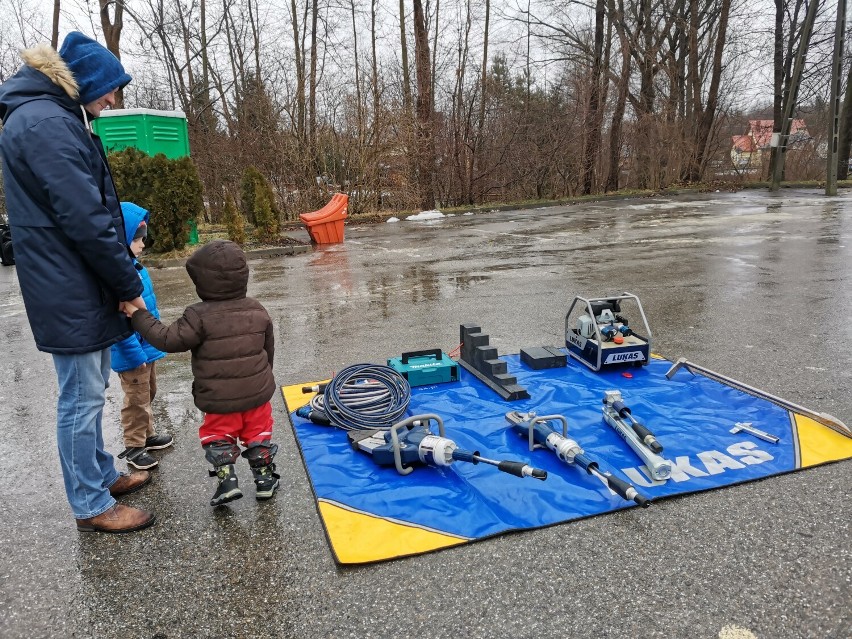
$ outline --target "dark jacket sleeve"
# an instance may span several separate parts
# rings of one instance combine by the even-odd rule
[[[147,310],[141,309],[134,313],[131,319],[132,327],[143,336],[142,337],[159,350],[172,353],[188,351],[198,346],[203,341],[203,331],[201,317],[191,308],[187,308],[182,317],[168,326],[158,320]]]
[[[267,354],[270,366],[271,367],[273,366],[274,358],[274,332],[271,318],[266,325],[264,349]]]
[[[49,201],[54,223],[73,243],[76,249],[104,284],[113,290],[119,300],[131,300],[141,295],[143,289],[126,247],[119,236],[111,213],[104,204],[99,187],[93,176],[94,170],[89,163],[93,161],[91,150],[87,146],[93,142],[83,139],[65,118],[53,117],[41,121],[31,129],[31,146],[22,151]]]

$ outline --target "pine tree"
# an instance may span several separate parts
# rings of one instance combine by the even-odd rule
[[[241,196],[242,212],[253,225],[257,226],[258,223],[255,217],[256,205],[256,196],[257,186],[259,182],[263,181],[263,175],[253,166],[249,166],[243,173],[241,184]]]
[[[140,151],[130,148],[110,156],[110,164],[117,191],[122,200],[131,201],[148,210],[150,215],[149,234],[153,244],[151,249],[155,252],[167,252],[184,248],[189,238],[189,220],[201,218],[204,208],[201,182],[195,165],[189,156],[171,161],[161,154],[151,157]]]
[[[271,242],[278,239],[279,233],[278,221],[269,198],[269,190],[259,185],[255,192],[255,206],[256,234],[259,241],[264,242]]]
[[[234,242],[242,246],[246,241],[245,223],[243,215],[238,209],[231,194],[227,193],[225,199],[224,217],[226,222],[229,239]]]

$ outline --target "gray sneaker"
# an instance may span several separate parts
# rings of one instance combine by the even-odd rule
[[[140,470],[147,470],[156,467],[160,462],[148,454],[145,447],[132,447],[125,450],[119,457],[124,457],[129,465]]]

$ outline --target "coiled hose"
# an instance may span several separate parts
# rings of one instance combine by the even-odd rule
[[[398,372],[388,366],[372,364],[356,364],[339,371],[327,385],[323,393],[315,395],[310,402],[311,408],[325,413],[333,425],[344,430],[388,429],[404,415],[410,402],[411,390],[408,381]]]

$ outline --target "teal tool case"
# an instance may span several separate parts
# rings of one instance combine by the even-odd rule
[[[422,386],[458,381],[459,377],[458,364],[439,349],[405,352],[399,357],[387,360],[387,365],[401,374],[408,382],[411,387]]]

